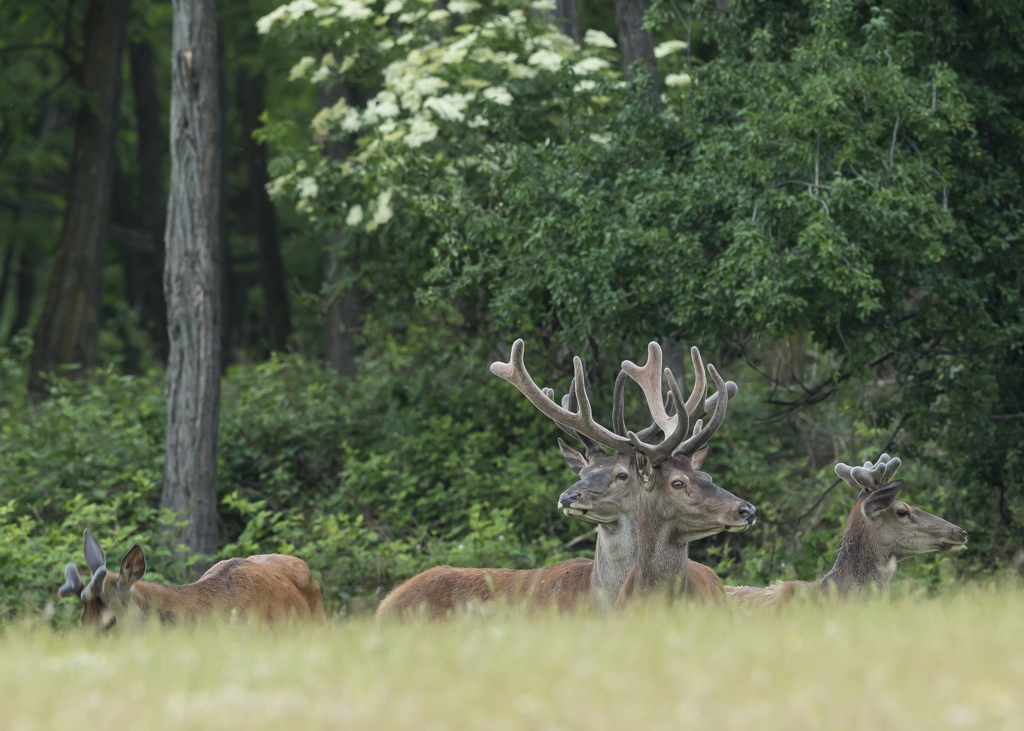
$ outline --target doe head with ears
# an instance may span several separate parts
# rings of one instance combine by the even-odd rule
[[[859,533],[879,556],[898,559],[934,551],[953,551],[965,549],[968,538],[967,532],[954,524],[896,499],[905,480],[891,481],[901,464],[901,460],[883,453],[874,465],[870,460],[862,466],[851,467],[842,463],[835,465],[835,472],[847,484],[861,490],[851,514],[847,531]]]
[[[709,365],[707,370],[718,391],[710,400],[706,396],[706,380],[703,362],[697,347],[690,348],[695,376],[694,388],[689,398],[684,401],[681,389],[669,368],[661,369],[661,348],[653,341],[648,348],[648,361],[643,368],[625,360],[621,369],[641,387],[658,430],[627,434],[634,447],[639,486],[655,500],[649,504],[655,507],[662,521],[672,526],[684,540],[691,541],[723,531],[742,532],[754,524],[755,507],[715,484],[709,475],[701,470],[711,439],[724,422],[729,398],[739,390],[733,382],[726,383],[713,366]],[[706,426],[700,417],[713,402],[715,407]],[[668,398],[664,401],[661,394],[662,378],[669,388]],[[644,440],[659,433],[663,441],[650,443]],[[670,415],[672,405],[678,413]]]
[[[75,595],[84,603],[80,619],[82,625],[110,629],[115,625],[119,616],[123,616],[133,597],[131,590],[134,584],[144,576],[146,569],[146,560],[141,546],[136,542],[122,560],[118,574],[107,571],[105,554],[93,533],[87,528],[84,532],[84,556],[92,577],[87,585],[81,578],[76,564],[72,562],[65,567],[65,583],[58,591],[59,598]]]

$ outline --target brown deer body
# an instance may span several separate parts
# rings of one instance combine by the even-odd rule
[[[914,555],[936,551],[956,551],[965,548],[968,536],[966,531],[943,519],[895,499],[904,480],[889,482],[902,462],[883,453],[874,465],[869,461],[862,467],[850,467],[841,463],[836,466],[836,472],[845,482],[861,490],[849,515],[835,564],[825,576],[814,582],[793,581],[779,582],[764,588],[740,586],[725,588],[730,600],[751,606],[767,606],[784,602],[800,595],[813,596],[830,595],[845,597],[868,591],[887,591],[898,560]]]
[[[86,529],[84,537],[84,552],[92,577],[88,585],[84,584],[74,563],[68,564],[59,596],[77,595],[83,602],[82,624],[110,628],[118,622],[142,623],[150,616],[156,616],[161,623],[181,622],[190,623],[217,614],[271,623],[292,618],[303,620],[323,620],[325,615],[320,591],[306,563],[294,556],[270,554],[228,559],[217,563],[192,584],[171,586],[142,581],[146,568],[145,556],[139,544],[134,544],[123,559],[118,573],[109,572],[105,565],[105,555],[94,535]]]

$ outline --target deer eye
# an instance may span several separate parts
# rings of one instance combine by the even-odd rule
[[[896,513],[899,517],[904,518],[908,516],[909,515],[909,511],[907,509],[903,508],[897,508]]]
[[[676,489],[681,489],[683,486],[683,482],[680,480],[676,480],[672,482],[672,487]]]
[[[617,475],[618,480],[624,480],[628,479],[628,474],[624,472],[622,472]]]

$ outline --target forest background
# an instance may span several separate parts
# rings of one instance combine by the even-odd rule
[[[884,450],[904,458],[905,499],[965,527],[972,535],[966,556],[917,558],[898,576],[921,589],[998,571],[1024,543],[1024,385],[1021,226],[1024,207],[1024,18],[1013,0],[938,2],[586,0],[292,0],[233,0],[216,4],[216,106],[219,110],[216,249],[221,391],[215,481],[215,548],[201,550],[181,536],[190,516],[167,505],[165,479],[169,339],[163,279],[170,172],[172,5],[158,0],[43,0],[0,4],[0,617],[39,610],[61,581],[61,566],[80,557],[82,528],[94,530],[114,561],[137,539],[146,547],[152,578],[181,582],[213,558],[275,550],[309,561],[332,611],[362,612],[397,582],[434,564],[530,567],[591,551],[594,532],[555,511],[555,497],[574,481],[554,444],[559,432],[513,389],[486,370],[521,336],[533,377],[564,393],[575,353],[585,358],[597,413],[610,417],[611,386],[622,358],[642,361],[648,340],[663,342],[672,369],[690,378],[689,345],[742,386],[706,465],[718,483],[758,505],[758,528],[695,543],[690,551],[732,583],[815,577],[829,567],[853,495],[834,478],[833,464],[874,459]],[[631,392],[628,423],[645,426],[648,416]],[[83,194],[71,194],[85,159],[92,160]]]

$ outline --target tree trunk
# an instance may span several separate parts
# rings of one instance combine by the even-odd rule
[[[112,198],[113,206],[114,241],[120,244],[122,258],[126,301],[129,307],[138,315],[143,286],[139,273],[140,263],[138,219],[132,203],[127,181],[119,160],[115,154],[115,172]],[[121,333],[124,343],[124,360],[122,367],[125,373],[137,375],[140,371],[141,354],[139,349],[132,341],[129,328],[124,328]],[[120,231],[123,235],[117,236]]]
[[[45,300],[44,308],[35,332],[29,377],[29,389],[39,393],[44,387],[44,373],[50,373],[58,367],[75,365],[77,374],[93,366],[98,329],[104,246],[107,238],[114,169],[114,149],[121,92],[121,64],[125,32],[129,11],[129,0],[91,0],[86,13],[82,63],[79,72],[79,85],[85,97],[77,113],[74,147],[69,174],[69,192],[57,257]]]
[[[582,44],[582,32],[580,20],[580,15],[579,0],[557,0],[555,13],[556,17],[560,19],[558,22],[560,31],[578,44]]]
[[[639,63],[651,77],[652,83],[651,93],[656,103],[660,103],[660,83],[652,36],[642,26],[644,14],[650,6],[649,0],[615,0],[616,21],[624,70],[628,78],[633,78],[636,72],[635,65]]]
[[[9,335],[9,339],[17,335],[27,327],[35,295],[37,272],[37,261],[34,246],[26,245],[22,247],[18,264],[15,281],[16,288],[16,308]]]
[[[265,107],[264,87],[265,83],[262,74],[253,75],[248,68],[242,68],[237,74],[235,91],[242,122],[242,145],[248,180],[247,192],[249,220],[254,227],[258,245],[259,270],[264,297],[266,331],[270,350],[279,352],[287,349],[291,328],[290,313],[275,209],[265,188],[269,180],[265,150],[253,137],[253,133],[261,126],[259,118]]]
[[[359,294],[355,282],[342,286],[344,261],[337,258],[335,252],[340,239],[340,234],[333,234],[327,240],[324,261],[325,282],[327,290],[327,309],[325,321],[325,336],[326,356],[329,363],[340,376],[352,378],[356,375],[356,360],[358,349],[354,334],[358,325],[359,311]],[[347,263],[353,264],[351,256]]]
[[[4,258],[2,266],[2,275],[0,275],[0,317],[2,315],[13,270],[14,256],[16,245],[13,241],[9,241],[6,249],[4,253]]]
[[[335,233],[329,236],[325,244],[324,271],[324,291],[326,299],[325,327],[325,348],[327,360],[340,376],[353,377],[356,373],[356,360],[358,348],[354,335],[358,326],[359,310],[359,298],[358,287],[354,280],[344,285],[344,270],[346,266],[354,267],[356,263],[354,254],[345,258],[338,256],[341,234]],[[343,95],[351,106],[361,101],[355,91],[346,83],[320,98],[321,107],[333,106]],[[352,140],[328,142],[325,146],[327,154],[335,160],[344,160],[352,152]]]
[[[188,521],[182,539],[192,552],[213,553],[217,546],[217,451],[220,386],[220,285],[222,178],[222,125],[219,95],[216,9],[214,0],[173,0],[172,77],[170,120],[171,184],[167,218],[164,287],[167,300],[170,348],[167,373],[167,424],[162,505],[175,511],[187,511]]]
[[[167,205],[164,164],[166,138],[161,129],[162,114],[156,90],[157,84],[154,68],[154,50],[149,42],[129,44],[129,52],[138,131],[139,186],[139,207],[141,224],[147,243],[146,249],[137,252],[137,272],[135,276],[139,289],[139,299],[130,303],[138,309],[141,326],[151,335],[154,351],[154,357],[163,364],[168,356],[167,310],[162,281],[165,254],[164,241]]]

